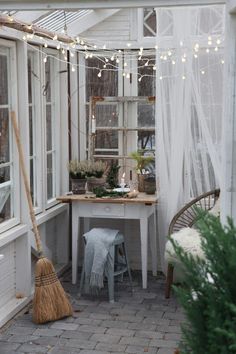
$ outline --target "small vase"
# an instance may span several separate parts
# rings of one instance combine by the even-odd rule
[[[104,177],[97,178],[92,176],[93,177],[88,177],[87,180],[87,189],[88,191],[93,192],[94,188],[99,187],[104,187],[106,181]]]
[[[85,194],[86,190],[85,188],[86,184],[86,179],[73,179],[71,178],[72,193],[75,194]]]
[[[138,191],[141,192],[145,192],[145,187],[144,183],[145,179],[145,175],[143,174],[138,174]]]
[[[155,194],[156,188],[156,180],[155,176],[151,175],[147,175],[145,176],[144,185],[144,189],[146,194]]]

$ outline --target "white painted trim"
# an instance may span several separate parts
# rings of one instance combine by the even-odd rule
[[[14,298],[1,308],[0,313],[0,328],[10,320],[11,320],[13,316],[14,316],[29,303],[32,299],[32,297],[27,297],[20,299]]]
[[[82,160],[86,159],[86,80],[85,59],[83,55],[79,53],[79,118],[78,122],[79,138],[79,156],[80,160]],[[73,146],[77,147],[78,142],[71,141],[72,151],[72,156],[76,157],[76,153],[74,154],[73,150]]]
[[[1,10],[46,10],[44,11],[64,9],[66,10],[85,9],[98,9],[133,8],[157,7],[190,6],[199,6],[219,4],[225,4],[226,0],[146,0],[145,2],[142,0],[100,0],[80,0],[78,3],[78,0],[72,0],[68,1],[60,0],[52,0],[44,2],[37,0],[31,0],[30,2],[26,0],[23,1],[19,0],[6,0],[1,2]]]
[[[72,64],[75,64],[74,68],[76,72],[71,72],[71,70],[69,74],[70,76],[70,103],[69,101],[70,107],[70,130],[69,135],[70,133],[71,147],[71,158],[74,159],[78,159],[79,153],[79,146],[78,148],[79,142],[79,116],[81,108],[81,105],[79,105],[79,69],[77,65],[78,63],[78,57],[77,52],[75,56],[70,58]],[[81,69],[80,72],[82,71]]]
[[[28,232],[29,228],[28,225],[21,224],[21,225],[15,227],[1,234],[0,239],[0,247],[2,247],[18,238],[24,235]]]
[[[74,35],[78,35],[86,31],[99,23],[103,21],[107,18],[115,14],[121,10],[117,9],[109,9],[105,10],[98,9],[94,10],[70,24],[69,26],[68,24],[68,33],[74,33]]]
[[[36,216],[36,221],[38,226],[48,221],[58,215],[62,213],[67,210],[68,206],[68,204],[62,204],[60,203],[55,206]]]

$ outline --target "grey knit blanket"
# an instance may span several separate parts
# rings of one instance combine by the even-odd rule
[[[100,289],[104,286],[103,281],[105,267],[109,253],[109,250],[114,241],[116,236],[120,232],[117,230],[106,228],[95,228],[84,234],[84,236],[86,241],[85,252],[84,268],[85,272],[85,291],[88,292],[91,290],[93,291],[99,289]]]

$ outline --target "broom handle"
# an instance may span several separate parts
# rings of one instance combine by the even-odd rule
[[[33,227],[33,229],[35,237],[37,250],[40,256],[42,255],[42,245],[36,221],[36,219],[33,206],[29,183],[26,171],[26,167],[25,167],[23,151],[18,127],[16,119],[16,115],[14,111],[12,111],[11,114],[11,118],[14,130],[17,145],[18,149],[19,157],[20,167],[23,177],[24,184],[27,198],[30,215]]]

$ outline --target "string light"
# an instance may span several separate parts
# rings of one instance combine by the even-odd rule
[[[104,63],[103,68],[106,68],[106,64],[105,65]]]
[[[156,65],[154,65],[153,68],[154,71],[156,71]]]
[[[43,60],[45,64],[47,61],[47,56],[45,56]]]
[[[104,44],[103,47],[103,49],[106,49],[106,44]]]
[[[217,39],[216,42],[218,45],[222,42],[221,41],[220,39]]]
[[[210,51],[210,49],[208,47],[206,50],[206,53],[209,53]]]
[[[157,50],[158,49],[158,45],[155,45],[155,49]]]
[[[217,46],[213,49],[216,51],[218,51],[218,47]]]
[[[144,65],[144,66],[148,66],[149,62],[149,60],[147,60]]]
[[[186,78],[185,74],[184,76],[183,74],[182,79],[185,80]]]
[[[183,41],[181,40],[179,44],[180,44],[181,48],[183,45]]]
[[[111,61],[114,61],[114,56],[112,54]]]
[[[25,42],[27,39],[27,38],[24,34],[23,39]]]
[[[130,73],[127,73],[126,76],[127,79],[131,78],[130,77]]]
[[[197,59],[198,57],[198,55],[196,54],[194,54],[194,58]]]
[[[70,52],[70,56],[73,57],[74,57],[74,53],[72,52]]]
[[[174,60],[172,60],[172,65],[175,65],[176,63],[176,61]]]
[[[131,43],[127,43],[127,45],[126,43],[127,47],[131,47]]]
[[[183,63],[186,62],[186,58],[184,57],[182,57],[181,60]]]
[[[97,45],[94,45],[93,48],[96,49],[97,49]]]
[[[118,58],[116,59],[116,63],[119,63],[120,62]]]
[[[125,67],[129,66],[128,65],[125,61],[124,66]]]
[[[104,61],[109,62],[109,59],[107,58],[104,59],[106,60]]]
[[[71,70],[73,72],[75,72],[75,69],[74,65],[72,65]]]
[[[208,45],[212,45],[212,41],[210,40],[208,40]]]
[[[60,50],[60,42],[57,46],[57,49]]]
[[[58,36],[55,34],[53,38],[53,40],[57,40]]]
[[[141,82],[142,78],[142,76],[137,80],[140,82]]]
[[[65,49],[63,47],[62,52],[62,54],[65,54]]]
[[[169,55],[167,56],[171,56],[172,54],[173,53],[169,50],[167,54]]]
[[[68,56],[64,55],[64,60],[67,61],[67,57]]]
[[[47,48],[48,46],[48,44],[46,43],[44,43],[44,47]]]
[[[102,74],[102,72],[100,70],[97,76],[100,78],[101,78]]]
[[[203,70],[201,70],[201,74],[204,75],[205,73],[205,71]]]
[[[223,64],[226,62],[222,59],[221,62]]]

